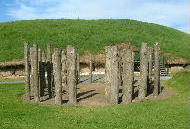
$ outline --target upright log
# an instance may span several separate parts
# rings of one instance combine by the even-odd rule
[[[42,52],[40,48],[38,48],[38,67],[39,81],[39,93],[41,98],[42,96],[43,89],[42,78],[42,71],[41,73],[42,69]]]
[[[120,79],[120,73],[119,75],[120,71],[119,73],[120,68],[119,61],[118,50],[116,46],[111,46],[109,50],[110,52],[109,51],[111,59],[110,64],[111,62],[110,69],[111,69],[110,74],[110,92],[109,90],[110,96],[109,94],[110,99],[110,103],[113,104],[118,104],[119,91]]]
[[[32,85],[33,83],[34,93],[34,100],[35,102],[39,102],[40,101],[39,92],[39,81],[38,66],[38,46],[35,44],[34,43],[32,50],[32,60],[31,65],[33,69],[33,81]]]
[[[149,92],[149,94],[152,90],[152,60],[153,52],[153,48],[152,47],[148,47],[148,55],[147,53],[148,57],[148,81],[147,79],[148,83],[147,81],[148,85],[147,88],[147,92]]]
[[[30,95],[31,97],[30,90],[30,58],[29,60],[30,56],[30,48],[28,43],[24,43],[24,52],[25,66],[25,86],[26,96],[29,101],[30,99]]]
[[[111,74],[111,49],[110,51],[111,47],[112,46],[106,46],[105,49],[106,60],[105,67],[105,80],[106,84],[105,91],[105,95],[108,101],[110,99],[109,94],[110,96],[110,88],[111,84],[110,86]]]
[[[153,48],[152,47],[148,47],[148,79],[150,84],[152,80],[152,62]]]
[[[142,43],[141,47],[140,60],[140,82],[139,93],[139,97],[140,99],[144,99],[146,97],[147,93],[147,85],[148,69],[148,62],[147,49],[147,45],[146,43]]]
[[[77,68],[76,63],[77,56],[76,52],[76,48],[72,46],[69,45],[67,48],[67,67],[68,65],[67,72],[67,78],[68,76],[67,80],[68,78],[67,82],[69,95],[69,103],[72,104],[76,104],[77,102],[77,97],[76,99],[77,91],[77,84],[76,69]]]
[[[66,51],[64,50],[62,50],[61,62],[62,64],[62,90],[68,91],[67,82],[67,71],[66,60],[67,62],[66,55]]]
[[[55,87],[55,104],[57,105],[61,105],[62,103],[62,81],[61,70],[62,72],[61,67],[62,69],[61,62],[61,53],[62,55],[61,50],[60,48],[56,48],[54,54],[54,58],[53,67],[55,74],[54,72]]]
[[[80,82],[80,56],[78,51],[77,53],[77,84],[81,83]]]
[[[33,47],[30,47],[30,70],[31,68],[30,75],[31,73],[30,80],[30,96],[34,96],[34,88],[33,85],[34,87],[33,81],[34,83],[33,78],[34,74],[33,70],[34,72],[32,65],[32,59],[33,61],[32,57],[33,51]]]
[[[123,58],[122,58],[124,54],[124,51],[126,50],[122,49],[120,50],[118,50],[118,55],[119,67],[118,74],[120,75],[118,79],[119,79],[119,86],[121,86],[122,86],[123,82],[123,76],[122,78],[123,68]],[[122,88],[123,87],[121,87],[121,88]]]
[[[55,89],[54,91],[55,87],[55,77],[54,79],[55,72],[55,68],[54,70],[53,65],[55,62],[55,52],[52,54],[52,80],[50,81],[52,81],[51,85],[52,97],[55,97]],[[54,48],[53,51],[55,51],[55,50]]]
[[[52,85],[53,81],[52,83],[53,79],[53,76],[52,78],[53,74],[53,70],[52,59],[52,49],[51,45],[48,45],[47,48],[47,76],[48,86],[48,90],[49,98],[52,98],[53,96],[53,90],[52,86],[53,87]]]
[[[93,73],[92,75],[93,69],[93,55],[91,53],[90,55],[89,68],[90,73],[89,71],[90,79],[90,83],[92,83],[93,79],[92,81],[93,77]]]
[[[133,88],[133,84],[134,70],[134,54],[132,50],[130,49],[125,49],[123,56],[123,73],[122,71],[123,75],[122,77],[123,79],[123,95],[122,102],[123,104],[127,104],[132,102],[132,97],[133,91],[132,93]]]
[[[160,44],[158,43],[156,43],[154,47],[154,61],[155,59],[154,66],[154,88],[153,93],[156,97],[160,92],[161,90],[160,87]]]
[[[44,51],[42,51],[42,62],[46,62],[46,56]]]

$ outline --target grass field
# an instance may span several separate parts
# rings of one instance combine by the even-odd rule
[[[190,46],[189,45],[189,34],[187,34],[171,28],[155,24],[148,23],[132,20],[116,20],[112,19],[106,20],[79,20],[59,19],[54,20],[42,20],[20,21],[12,22],[0,23],[0,61],[8,61],[16,59],[23,59],[23,42],[28,40],[31,44],[38,43],[42,48],[46,48],[47,43],[51,44],[55,47],[61,47],[65,48],[69,44],[77,46],[79,49],[81,54],[85,54],[90,52],[95,53],[100,53],[104,52],[104,46],[119,43],[126,42],[130,42],[139,48],[142,42],[147,42],[151,45],[156,42],[160,42],[162,50],[166,53],[169,53],[175,56],[179,56],[188,59],[189,55]]]
[[[176,92],[176,96],[164,100],[152,101],[140,103],[136,103],[125,105],[121,105],[102,107],[84,107],[80,106],[64,107],[56,107],[44,106],[36,104],[29,104],[21,102],[21,97],[24,92],[24,86],[19,84],[0,85],[0,129],[62,129],[64,128],[75,129],[79,128],[84,129],[93,129],[97,128],[108,129],[126,128],[133,129],[188,129],[189,127],[189,87],[190,82],[189,78],[190,74],[189,72],[182,72],[174,75],[173,79],[168,81],[164,83],[166,87]]]

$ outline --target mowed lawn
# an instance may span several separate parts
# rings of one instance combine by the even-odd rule
[[[182,73],[175,74],[172,80],[170,80],[164,83],[166,87],[176,92],[176,96],[174,96],[164,100],[152,101],[140,103],[134,103],[126,105],[120,105],[101,107],[88,107],[76,106],[56,107],[46,106],[35,104],[29,104],[21,102],[21,97],[24,93],[24,84],[18,84],[0,85],[0,129],[54,129],[71,128],[78,129],[76,128],[87,129],[97,128],[108,129],[126,128],[133,129],[185,129],[189,128],[189,90],[190,78],[189,80],[190,72],[180,72]]]

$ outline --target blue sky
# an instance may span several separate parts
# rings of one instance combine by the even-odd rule
[[[54,19],[65,18],[74,19],[78,18],[83,19],[131,19],[160,24],[163,25],[178,29],[184,32],[189,32],[189,7],[189,0],[0,0],[0,22],[19,20],[43,19]]]

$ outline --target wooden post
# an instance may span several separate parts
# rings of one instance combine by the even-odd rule
[[[40,48],[38,48],[38,62],[41,62],[42,58],[42,52]]]
[[[62,72],[61,68],[62,70],[61,61],[61,53],[62,55],[61,50],[60,48],[56,48],[54,54],[54,58],[53,67],[55,74],[54,72],[55,86],[55,104],[57,105],[61,105],[62,103],[62,81],[61,70]]]
[[[108,101],[110,99],[109,94],[110,96],[110,82],[111,78],[110,80],[111,74],[111,67],[110,69],[111,65],[111,50],[110,52],[111,46],[106,46],[105,49],[106,60],[105,69],[105,80],[106,84],[105,91],[105,95]]]
[[[153,48],[152,47],[148,47],[148,55],[147,53],[148,57],[148,78],[147,82],[148,80],[147,92],[149,92],[150,93],[152,89],[152,62]]]
[[[123,77],[122,75],[123,79],[123,95],[122,102],[123,104],[127,104],[132,102],[132,97],[133,91],[132,93],[133,88],[133,84],[134,70],[134,54],[132,50],[130,49],[125,49],[123,56]]]
[[[80,82],[80,56],[78,51],[77,56],[77,84],[81,83]]]
[[[148,79],[150,84],[152,80],[152,60],[153,48],[152,47],[148,47]]]
[[[140,82],[139,93],[139,97],[140,99],[144,99],[146,97],[147,93],[147,84],[148,68],[148,62],[147,49],[147,45],[146,43],[142,43],[140,57]]]
[[[66,61],[67,63],[66,55],[66,51],[64,50],[62,50],[62,56],[60,57],[62,57],[61,61],[62,65],[62,90],[64,90],[68,91],[67,82],[67,70]]]
[[[52,59],[52,48],[49,44],[47,47],[47,76],[48,86],[48,90],[49,98],[52,98],[53,96],[52,81],[53,80],[52,75],[53,70]]]
[[[40,97],[42,97],[43,91],[42,77],[42,52],[40,48],[38,48],[38,67],[39,81],[39,91]]]
[[[153,94],[156,96],[160,93],[161,89],[160,91],[160,44],[158,43],[156,43],[154,47],[154,61],[155,59],[154,68],[154,87]]]
[[[56,96],[55,95],[55,89],[54,91],[55,87],[55,76],[54,78],[55,72],[55,68],[54,70],[53,65],[55,62],[55,52],[52,54],[52,81],[51,85],[52,97]],[[55,51],[55,50],[54,48],[53,51]]]
[[[119,78],[119,86],[122,86],[123,82],[123,76],[122,78],[123,72],[123,56],[125,51],[126,50],[122,49],[118,51],[118,57],[119,65],[119,69],[118,74],[120,75]]]
[[[109,48],[110,52],[109,51],[111,59],[110,64],[111,64],[110,67],[111,71],[110,76],[110,92],[109,90],[110,94],[109,96],[110,98],[110,103],[113,104],[118,104],[119,90],[120,79],[119,68],[120,70],[119,65],[119,61],[118,50],[116,46],[111,46],[110,50]]]
[[[25,66],[25,85],[26,97],[29,101],[30,99],[30,95],[31,97],[30,90],[30,64],[29,62],[30,58],[29,60],[30,56],[29,58],[30,52],[29,44],[28,43],[24,43],[24,52]]]
[[[76,52],[76,48],[72,46],[69,45],[67,48],[67,67],[68,65],[67,72],[67,80],[68,78],[67,82],[69,95],[69,103],[72,104],[76,104],[77,102],[77,97],[76,99],[77,91],[77,85],[76,70],[76,66],[77,68],[76,63],[77,65],[76,60],[77,57]]]
[[[90,56],[89,67],[90,73],[89,71],[90,79],[90,83],[92,83],[93,79],[92,81],[93,77],[93,73],[92,75],[93,67],[93,55],[91,53]]]
[[[34,43],[32,50],[32,60],[31,64],[33,68],[33,81],[32,85],[33,83],[34,93],[34,100],[35,102],[39,102],[40,101],[39,92],[39,82],[38,67],[38,46],[35,44]]]
[[[31,73],[30,80],[30,96],[34,96],[34,88],[33,85],[34,87],[33,80],[34,73],[33,70],[34,72],[32,65],[32,59],[33,61],[32,57],[33,51],[33,47],[30,47],[30,67],[31,71],[30,75]]]
[[[42,51],[42,62],[46,62],[46,56],[44,51]]]

